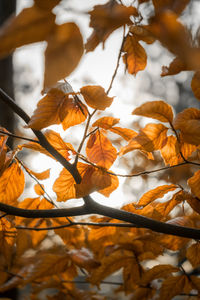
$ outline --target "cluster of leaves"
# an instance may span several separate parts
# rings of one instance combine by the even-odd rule
[[[175,75],[182,71],[191,70],[195,72],[191,84],[195,96],[200,101],[200,38],[193,40],[189,31],[179,20],[179,16],[188,4],[190,0],[137,0],[137,6],[124,6],[121,1],[110,0],[105,4],[96,5],[89,13],[92,33],[85,45],[78,26],[73,22],[56,25],[53,9],[61,0],[50,0],[46,1],[34,0],[34,5],[23,10],[19,15],[8,20],[0,30],[0,56],[4,57],[23,45],[41,41],[48,42],[45,52],[44,97],[39,101],[31,119],[3,92],[1,98],[27,123],[26,127],[31,128],[38,138],[17,146],[14,150],[8,148],[6,142],[9,136],[16,136],[1,127],[0,148],[0,208],[2,212],[0,220],[0,292],[29,285],[30,289],[29,299],[40,299],[41,291],[51,292],[47,299],[111,299],[94,288],[110,282],[104,280],[119,270],[123,281],[112,283],[120,285],[115,291],[114,300],[127,295],[133,300],[160,299],[169,300],[178,295],[184,295],[198,299],[200,292],[200,245],[198,241],[200,237],[200,171],[195,169],[200,166],[200,109],[188,108],[174,116],[172,107],[163,101],[147,102],[135,109],[131,114],[156,120],[137,131],[119,126],[119,118],[104,115],[91,123],[97,111],[103,111],[112,104],[113,98],[108,96],[113,82],[107,92],[99,85],[85,85],[75,92],[65,83],[56,83],[69,75],[77,66],[84,52],[84,45],[87,52],[93,51],[100,43],[104,43],[117,28],[124,27],[124,35],[119,55],[129,73],[135,75],[146,68],[147,54],[141,43],[152,44],[157,40],[175,56],[169,67],[163,67],[161,76]],[[116,159],[131,151],[136,156],[136,150],[157,166],[162,161],[163,167],[129,175],[127,177],[138,176],[160,171],[175,170],[185,166],[190,167],[190,174],[185,178],[183,185],[173,179],[145,193],[137,203],[130,203],[119,210],[96,204],[89,194],[95,191],[107,197],[118,187],[119,183],[117,174],[110,170]],[[30,170],[16,155],[25,148],[40,152],[58,161],[64,167],[52,188],[56,194],[58,202],[72,199],[83,198],[84,204],[81,208],[63,209],[55,209],[56,205],[46,192],[44,186],[39,183],[50,176],[50,170],[39,173]],[[78,150],[71,144],[64,141],[58,133],[52,130],[46,130],[44,136],[40,130],[54,124],[60,124],[64,130],[85,122],[85,129]],[[35,187],[36,197],[18,200],[24,189],[25,183],[24,171],[37,181]],[[143,24],[142,7],[146,1],[154,12],[147,25]],[[78,285],[81,273],[85,283],[91,284],[89,290],[81,290]],[[104,216],[92,216],[76,220],[73,216],[93,213]],[[120,136],[121,146],[114,144],[112,138],[113,134]],[[158,263],[163,254],[166,263]],[[170,265],[172,253],[175,257]],[[60,239],[58,244],[56,237]]]

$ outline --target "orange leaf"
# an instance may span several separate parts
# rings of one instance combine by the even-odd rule
[[[116,149],[112,146],[112,144],[108,138],[104,136],[102,132],[98,130],[95,133],[91,134],[87,143],[86,150],[87,155],[90,161],[104,168],[105,168],[109,169],[117,157],[117,153]]]
[[[99,188],[97,191],[107,197],[109,197],[112,192],[118,187],[119,183],[118,177],[117,176],[106,173],[105,171],[100,169],[96,169],[92,175],[92,177],[91,179],[93,184],[97,186]]]
[[[198,198],[194,197],[193,196],[189,194],[189,195],[186,200],[187,200],[188,204],[190,205],[193,210],[199,214],[200,214],[200,202]]]
[[[180,275],[178,276],[171,276],[165,280],[162,284],[160,294],[160,300],[171,300],[175,296],[183,293],[183,292],[187,294],[193,289],[191,285],[187,276],[188,275]]]
[[[125,54],[123,56],[123,60],[128,69],[128,71],[131,75],[132,74],[136,75],[138,71],[144,70],[146,66],[147,62],[147,56],[145,51],[143,47],[139,44],[137,39],[134,36],[128,35],[125,40],[123,47],[123,52],[125,52]]]
[[[200,71],[197,71],[194,75],[191,82],[191,87],[194,94],[197,99],[200,100]]]
[[[34,189],[36,193],[36,194],[40,196],[44,194],[44,184],[43,186],[42,184],[43,190],[39,184],[35,184],[37,185],[34,185]]]
[[[166,144],[164,146],[161,150],[161,154],[164,160],[165,164],[166,165],[170,164],[168,165],[172,166],[177,164],[183,160],[181,156],[180,157],[180,153],[179,146],[177,140],[175,136],[168,136],[166,140]]]
[[[148,25],[132,25],[131,27],[130,25],[129,32],[132,33],[137,40],[140,41],[140,40],[146,42],[148,44],[152,44],[155,40],[155,39],[151,34],[148,29]]]
[[[31,174],[39,180],[44,180],[48,178],[49,178],[50,174],[50,169],[48,169],[42,172],[35,172],[26,167]]]
[[[69,151],[72,151],[70,152],[75,153],[75,151],[73,147],[70,143],[65,143],[60,136],[60,134],[52,130],[46,130],[44,134],[48,141],[59,153],[65,157],[65,159],[69,160]],[[33,150],[38,151],[53,158],[54,158],[48,151],[39,144],[38,143],[30,142],[29,143],[21,145],[20,147],[23,147],[28,148]]]
[[[200,143],[200,110],[195,108],[188,108],[184,110],[177,115],[174,121],[174,125],[175,129],[179,129],[181,131],[183,138],[184,141],[190,144],[199,145]]]
[[[80,198],[87,195],[95,190],[95,187],[93,183],[92,185],[91,178],[92,174],[94,171],[94,167],[90,165],[82,163],[78,163],[77,166],[79,172],[82,178],[82,180],[80,184],[76,184],[74,179],[70,173],[65,169],[62,170],[59,176],[56,180],[53,186],[53,190],[57,195],[57,201],[65,201],[69,199],[76,198]]]
[[[94,268],[97,268],[100,264],[96,259],[95,261],[93,254],[89,249],[85,248],[80,248],[82,249],[73,249],[68,251],[68,254],[71,259],[75,264],[81,268],[86,268],[84,269],[90,270]]]
[[[23,201],[18,204],[19,209],[20,208],[27,209],[38,209],[36,210],[43,209],[49,209],[53,208],[53,204],[49,203],[46,199],[43,198],[41,201],[40,197],[36,197],[38,198],[27,198],[23,200]]]
[[[100,127],[104,129],[109,129],[111,128],[118,123],[119,123],[119,120],[121,120],[116,118],[110,117],[103,117],[95,121],[92,125],[94,127]]]
[[[13,254],[13,247],[15,243],[17,234],[17,232],[16,230],[10,222],[5,218],[1,218],[0,221],[0,245],[1,253],[6,259],[6,265],[9,266],[12,254]]]
[[[119,135],[127,141],[128,141],[135,137],[137,134],[134,130],[126,128],[117,127],[113,127],[109,129],[111,130],[109,131],[113,131],[112,132]]]
[[[20,14],[15,17],[12,16],[1,28],[0,37],[0,57],[6,56],[12,52],[18,47],[31,43],[33,43],[45,40],[50,33],[53,29],[55,25],[54,21],[56,16],[49,11],[44,11],[40,10],[37,6],[32,6],[32,7],[24,9]]]
[[[161,76],[175,75],[176,74],[180,73],[182,71],[186,70],[186,67],[182,60],[178,57],[177,57],[170,63],[169,67],[165,66],[162,67],[162,71]]]
[[[45,52],[45,66],[44,83],[44,87],[50,87],[54,85],[58,81],[68,76],[77,66],[80,60],[83,53],[83,41],[82,36],[78,27],[75,23],[63,23],[65,24],[55,26],[54,32],[49,36],[48,41],[47,39],[48,44],[47,48]]]
[[[24,189],[25,180],[24,178],[24,174],[21,168],[18,163],[14,162],[13,162],[11,166],[6,169],[3,173],[0,178],[0,188],[1,202],[11,205],[16,205],[18,197],[21,195]]]
[[[190,178],[189,178],[188,183],[189,187],[190,185],[191,191],[196,197],[200,198],[200,170],[196,172],[195,172],[193,176]]]
[[[104,43],[111,33],[118,28],[126,24],[131,24],[130,17],[132,15],[138,16],[136,8],[132,6],[128,7],[121,4],[119,4],[115,1],[109,1],[103,5],[96,5],[90,13],[89,11],[90,17],[90,26],[94,29],[92,34],[89,38],[87,42],[85,47],[87,52],[92,51],[97,47],[100,42]]]
[[[83,95],[84,99],[89,106],[95,109],[102,110],[104,110],[112,104],[113,98],[107,96],[107,95],[104,90],[101,86],[85,86],[80,89],[81,94]]]
[[[148,152],[152,152],[152,151],[161,149],[164,145],[163,143],[166,141],[167,133],[168,128],[161,124],[152,124],[150,123],[145,126],[145,128],[141,129],[137,136],[132,139],[129,143],[129,144],[124,147],[120,150],[120,155],[126,154],[127,153],[133,150],[138,149],[143,150]]]
[[[191,262],[192,266],[196,268],[197,267],[200,265],[200,243],[197,242],[197,243],[192,244],[187,250],[186,256],[189,261]]]
[[[159,198],[162,198],[165,194],[178,188],[178,186],[172,184],[170,185],[165,185],[159,186],[156,188],[145,193],[140,199],[137,205],[144,206],[150,203]]]
[[[132,113],[134,115],[138,115],[147,117],[151,118],[156,119],[162,122],[170,122],[170,124],[173,120],[173,113],[172,108],[170,105],[163,101],[153,101],[151,102],[147,102],[142,105],[141,106],[136,108]]]
[[[189,2],[189,0],[181,0],[183,1],[175,0],[153,0],[153,4],[156,12],[159,12],[163,10],[169,10],[173,11],[178,14],[178,15],[182,13],[182,12],[185,8]]]
[[[62,0],[50,0],[46,1],[34,0],[35,5],[41,9],[44,9],[45,11],[47,10],[51,10]]]

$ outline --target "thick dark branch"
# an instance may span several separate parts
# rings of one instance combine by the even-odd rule
[[[67,169],[75,179],[76,183],[80,183],[81,179],[80,175],[75,167],[66,160],[57,150],[53,148],[41,131],[36,130],[32,129],[32,130],[38,139],[40,143],[40,145],[44,147],[53,157],[63,165],[63,167]],[[5,103],[19,116],[28,124],[30,120],[30,118],[14,101],[11,97],[9,97],[0,87],[0,99]]]

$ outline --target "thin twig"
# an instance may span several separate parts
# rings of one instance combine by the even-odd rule
[[[109,93],[112,88],[113,83],[117,73],[119,66],[121,56],[124,43],[125,39],[125,27],[124,25],[123,32],[123,36],[121,45],[118,56],[117,61],[117,63],[113,74],[111,80],[110,84],[106,92],[106,94],[110,94]]]
[[[68,283],[83,284],[90,284],[90,282],[79,280],[69,281],[71,280],[62,280],[63,283]],[[119,282],[105,281],[104,280],[99,283],[101,284],[116,285],[123,285],[123,282]]]
[[[25,230],[38,231],[49,230],[53,230],[65,228],[75,226],[88,226],[105,227],[118,227],[125,228],[129,227],[133,228],[137,227],[136,225],[127,223],[103,223],[85,222],[72,222],[70,223],[58,226],[46,227],[39,227],[41,228],[31,227],[19,226],[15,226],[16,229]]]
[[[7,132],[0,130],[0,132],[1,134],[16,138],[21,139],[32,142],[40,144],[39,143],[39,141],[38,140],[34,140],[30,138],[19,136],[15,134],[8,132]]]

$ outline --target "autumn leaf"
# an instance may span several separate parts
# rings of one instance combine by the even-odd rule
[[[191,87],[194,94],[197,99],[200,100],[200,71],[197,71],[194,75],[191,82]]]
[[[119,120],[121,120],[116,118],[110,117],[103,117],[95,121],[92,125],[94,127],[100,127],[104,129],[109,129],[111,128],[118,123],[119,123]]]
[[[6,265],[10,267],[12,252],[13,254],[13,248],[16,240],[17,232],[13,225],[5,218],[1,218],[0,221],[0,245],[1,253],[5,258],[7,260]]]
[[[120,153],[120,155],[123,155],[127,153],[136,149],[143,150],[149,152],[151,152],[155,150],[160,150],[164,146],[164,142],[166,142],[167,132],[168,128],[161,124],[152,124],[150,123],[145,126],[145,128],[141,129],[137,136],[130,140],[129,144],[121,148]]]
[[[110,168],[117,157],[117,153],[116,149],[112,146],[112,144],[108,138],[99,130],[92,134],[91,134],[88,140],[86,148],[86,152],[88,157],[90,161],[104,168],[110,169],[108,168]]]
[[[1,27],[0,36],[0,58],[8,55],[15,50],[15,49],[24,45],[41,41],[46,40],[47,36],[53,31],[55,25],[54,20],[55,22],[55,15],[49,11],[43,11],[39,9],[35,4],[34,6],[24,9],[19,15],[10,17],[10,19]]]
[[[52,10],[56,5],[58,5],[61,0],[50,0],[46,1],[34,0],[35,5],[39,8],[42,9],[46,10],[44,11],[48,10]]]
[[[175,0],[154,0],[152,1],[155,9],[156,13],[161,11],[168,10],[174,11],[178,15],[182,13],[182,12],[185,8],[189,2],[189,0],[181,0],[183,1]]]
[[[191,192],[197,197],[200,198],[200,169],[198,172],[197,170],[191,178],[189,178],[188,183],[189,187],[191,188]]]
[[[102,110],[104,110],[112,104],[113,98],[114,97],[108,97],[104,90],[101,86],[92,86],[88,85],[81,88],[80,91],[84,98],[84,99],[89,106],[95,109]]]
[[[200,265],[200,254],[199,256],[200,250],[200,243],[197,242],[197,243],[192,244],[187,250],[186,255],[187,259],[191,262],[192,266],[196,268],[197,267]]]
[[[155,40],[155,39],[151,34],[148,29],[148,25],[132,25],[131,27],[130,25],[129,32],[133,34],[135,38],[139,41],[143,41],[147,43],[148,44],[152,44]]]
[[[110,131],[120,136],[127,141],[128,141],[135,137],[136,135],[137,137],[137,132],[134,131],[134,130],[127,128],[123,128],[115,126],[115,127],[110,128]]]
[[[48,169],[42,172],[35,172],[26,167],[26,168],[30,174],[31,174],[39,180],[44,180],[48,178],[49,178],[50,174],[50,169]]]
[[[168,136],[166,140],[166,142],[164,146],[160,151],[165,164],[166,165],[170,164],[168,165],[172,166],[175,165],[179,163],[183,160],[181,156],[180,155],[180,151],[178,142],[175,136]]]
[[[69,151],[73,153],[75,153],[75,151],[73,147],[70,143],[65,143],[61,137],[60,134],[52,130],[46,130],[44,134],[50,144],[66,159],[69,160]],[[30,142],[29,143],[21,145],[20,147],[28,148],[35,151],[38,151],[53,158],[54,158],[48,151],[39,144],[38,143]]]
[[[185,71],[186,69],[186,67],[182,60],[178,57],[176,57],[176,59],[175,57],[171,63],[170,63],[169,67],[165,66],[162,67],[162,71],[161,75],[162,77],[171,75],[175,75],[181,72],[181,71]]]
[[[85,269],[90,271],[94,268],[96,268],[101,265],[100,264],[96,259],[95,261],[95,259],[92,252],[88,249],[86,248],[82,248],[80,249],[73,249],[68,251],[68,254],[70,258],[73,262],[74,263],[81,268],[85,268]]]
[[[138,72],[145,69],[147,62],[147,57],[146,53],[144,49],[139,43],[138,41],[134,36],[128,35],[125,40],[123,47],[124,56],[123,54],[123,60],[127,68],[129,73],[132,74],[136,75]]]
[[[89,12],[90,16],[90,25],[93,29],[93,31],[87,42],[85,46],[87,52],[92,51],[97,47],[100,42],[104,44],[106,40],[113,31],[122,26],[126,24],[131,24],[130,16],[137,16],[138,13],[135,7],[131,6],[128,7],[121,4],[119,4],[115,1],[108,1],[106,4],[94,6],[93,10]]]
[[[200,110],[195,108],[188,108],[177,114],[177,115],[174,121],[174,126],[176,130],[178,130],[177,129],[181,131],[182,135],[184,141],[190,144],[199,145],[200,143]]]
[[[6,169],[0,177],[0,188],[1,202],[11,205],[17,205],[17,200],[22,193],[23,192],[25,183],[24,174],[21,168],[17,162],[13,162],[11,166]]]
[[[47,48],[45,52],[45,65],[44,84],[44,88],[53,86],[58,81],[68,76],[77,66],[82,56],[83,52],[83,41],[82,36],[78,27],[75,23],[69,22],[71,23],[65,23],[61,25],[56,25],[53,31],[47,40],[48,44]]]
[[[37,195],[42,196],[40,195],[44,195],[45,191],[44,193],[44,185],[42,185],[36,184],[35,186],[34,184],[34,189]]]
[[[102,194],[107,197],[109,197],[112,192],[118,187],[119,183],[118,177],[109,173],[105,172],[105,170],[101,169],[96,169],[93,174],[91,180],[94,185],[99,188],[98,189],[97,192]]]
[[[178,188],[178,186],[172,184],[170,185],[165,185],[159,186],[156,188],[145,193],[140,199],[137,205],[144,206],[150,203],[159,198],[162,198],[165,194]]]
[[[172,108],[170,105],[163,101],[153,101],[151,102],[147,102],[136,108],[132,113],[134,115],[138,115],[151,118],[156,119],[162,122],[167,122],[171,123],[173,120],[173,113]]]

